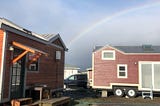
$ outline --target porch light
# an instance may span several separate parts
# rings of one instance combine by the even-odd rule
[[[13,46],[10,46],[9,49],[10,51],[14,51],[14,50]]]

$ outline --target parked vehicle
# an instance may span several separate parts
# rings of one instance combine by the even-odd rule
[[[153,95],[154,92],[160,92],[160,46],[145,45],[139,46],[112,46],[106,45],[108,46],[99,47],[95,48],[95,49],[92,54],[92,62],[91,81],[91,85],[93,89],[98,89],[105,92],[104,90],[108,91],[111,90],[117,96],[121,97],[125,95],[129,97],[135,97],[137,93],[137,92],[141,92],[143,97],[146,92],[150,94],[148,95]]]
[[[87,88],[87,74],[75,74],[68,77],[68,78],[64,80],[64,88],[69,88],[76,87],[80,87]]]

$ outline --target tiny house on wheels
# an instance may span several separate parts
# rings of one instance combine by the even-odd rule
[[[64,69],[64,64],[65,52],[67,49],[61,38],[59,34],[37,34],[19,26],[6,19],[2,18],[0,18],[0,103],[2,103],[8,101],[12,99],[21,98],[26,96],[26,90],[34,86],[41,86],[48,87],[53,90],[63,89]]]
[[[159,92],[160,90],[160,46],[145,45],[139,46],[112,46],[109,45],[105,46],[96,46],[92,54],[92,85],[91,83],[92,88],[97,89],[109,91],[109,90],[113,91],[115,95],[120,96],[124,96],[124,94],[128,95],[130,97],[135,97],[138,91],[139,92],[148,92],[146,91]]]

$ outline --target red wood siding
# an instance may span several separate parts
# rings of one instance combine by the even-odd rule
[[[57,88],[61,88],[63,87],[64,63],[64,50],[59,49],[55,47],[47,45],[41,43],[25,37],[19,35],[13,34],[15,33],[8,32],[8,36],[9,35],[7,40],[9,45],[10,43],[11,45],[12,41],[15,41],[31,47],[38,49],[42,51],[44,51],[49,54],[48,57],[47,57],[43,55],[40,57],[39,66],[39,71],[37,72],[33,72],[27,71],[26,80],[26,85],[29,86],[35,84],[46,84],[48,86],[53,88],[53,89]],[[62,55],[62,57],[60,61],[56,61],[55,57],[55,53],[57,50],[61,51]],[[10,51],[7,51],[7,58],[6,67],[10,67],[11,58]],[[9,70],[11,70],[7,68],[6,71],[9,75]]]
[[[57,45],[63,47],[63,45],[60,40],[59,38],[53,42],[52,43]]]
[[[116,52],[116,59],[114,60],[102,60],[101,57],[101,52],[103,51],[98,51],[94,53],[94,86],[110,86],[110,83],[122,83],[137,84],[139,83],[138,66],[138,61],[160,61],[160,55],[127,55],[123,54],[118,51],[115,50]],[[117,64],[127,64],[128,72],[128,78],[118,78],[117,75]],[[108,47],[104,49],[102,50],[114,50],[110,48]]]

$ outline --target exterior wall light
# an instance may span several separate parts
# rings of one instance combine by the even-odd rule
[[[14,47],[12,46],[10,46],[9,49],[10,51],[14,51]]]

